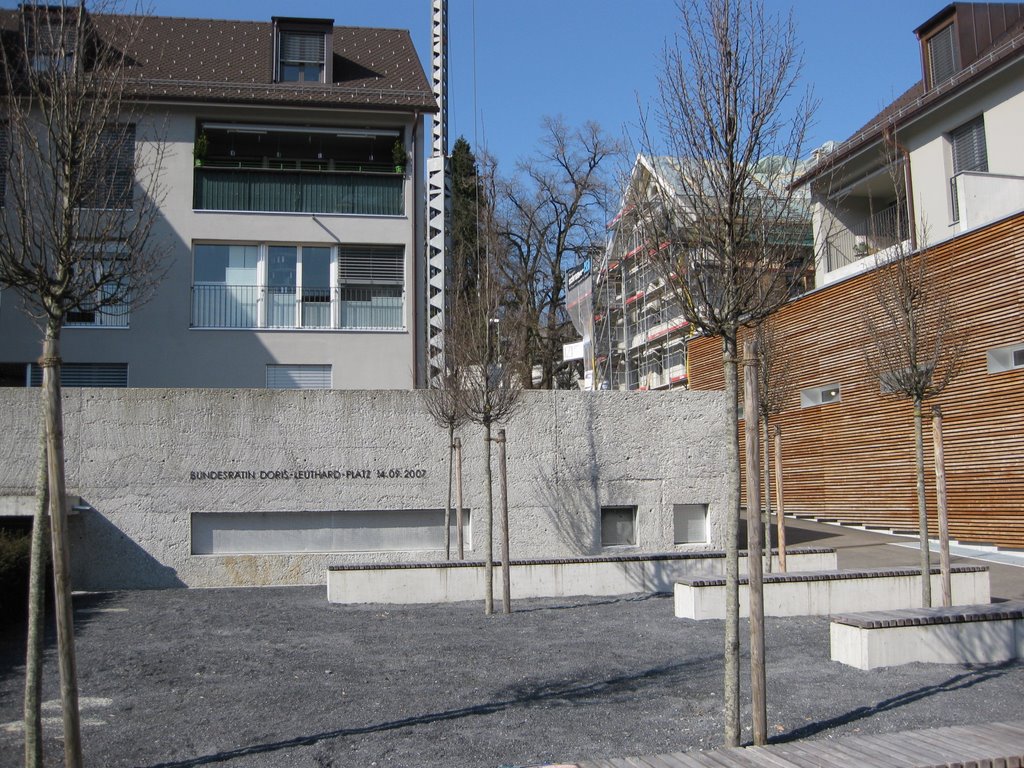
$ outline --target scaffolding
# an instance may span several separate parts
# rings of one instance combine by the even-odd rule
[[[677,296],[650,259],[663,245],[652,242],[632,209],[627,208],[612,222],[608,245],[600,266],[593,271],[594,323],[594,365],[596,387],[602,389],[633,390],[659,390],[686,387],[686,343],[691,331]]]

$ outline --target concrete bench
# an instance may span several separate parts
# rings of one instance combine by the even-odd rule
[[[712,551],[639,554],[552,559],[512,560],[510,575],[512,598],[579,596],[604,596],[637,593],[668,593],[679,578],[723,574],[725,552]],[[482,599],[484,587],[484,564],[475,560],[419,563],[334,565],[329,567],[327,576],[328,600],[333,603],[440,603]],[[787,564],[790,570],[821,570],[836,567],[835,549],[806,547],[787,549]],[[495,567],[495,596],[500,599],[502,589],[500,565]]]
[[[947,663],[984,663],[999,662],[1024,657],[1024,601],[991,604],[851,613],[833,616],[831,623],[831,659],[864,670],[916,662]]]
[[[764,608],[766,616],[825,615],[875,609],[884,610],[908,608],[920,604],[921,589],[919,568],[884,568],[876,569],[766,574],[764,578]],[[675,615],[680,618],[701,619],[725,619],[725,578],[689,578],[679,580],[675,587]],[[987,567],[958,565],[951,568],[952,600],[958,605],[990,602],[989,574]],[[748,591],[744,575],[740,581],[740,610],[742,617],[748,615]],[[941,599],[939,570],[935,567],[932,571],[932,594],[935,599]]]

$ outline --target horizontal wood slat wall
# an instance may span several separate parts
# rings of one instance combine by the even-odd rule
[[[866,316],[877,304],[874,270],[817,291],[782,308],[776,318],[778,343],[790,361],[792,385],[784,412],[771,420],[782,427],[786,513],[814,515],[917,531],[914,467],[913,410],[911,401],[881,395],[878,381],[866,365]],[[929,269],[949,294],[958,331],[967,338],[959,374],[942,395],[924,402],[927,500],[932,535],[937,535],[930,406],[942,405],[951,538],[1024,549],[1024,369],[988,374],[987,350],[1024,342],[1024,215],[1019,215],[934,247],[927,254]],[[697,338],[689,346],[689,382],[692,389],[723,389],[721,341],[716,338]],[[839,383],[842,401],[810,408],[800,408],[800,389]]]

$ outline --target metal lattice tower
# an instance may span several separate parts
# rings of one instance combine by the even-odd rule
[[[432,154],[428,161],[427,200],[427,318],[427,376],[429,385],[444,368],[444,344],[446,327],[450,242],[451,189],[448,147],[448,0],[432,0],[432,89],[439,111],[432,121]]]

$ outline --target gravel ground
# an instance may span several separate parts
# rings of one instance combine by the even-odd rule
[[[418,607],[328,605],[323,588],[138,591],[76,597],[77,644],[86,764],[94,768],[189,768],[209,765],[338,768],[342,766],[493,767],[706,748],[720,745],[722,622],[675,619],[669,597],[519,601],[514,615],[485,618],[478,604]],[[860,672],[829,661],[827,618],[768,619],[769,725],[774,740],[879,732],[1020,718],[1024,663],[972,666],[916,664],[873,672]],[[18,765],[22,746],[18,729],[23,681],[23,628],[17,627],[0,634],[0,766]],[[47,727],[47,765],[59,765],[59,718]],[[44,697],[53,701],[58,693],[51,632]]]

